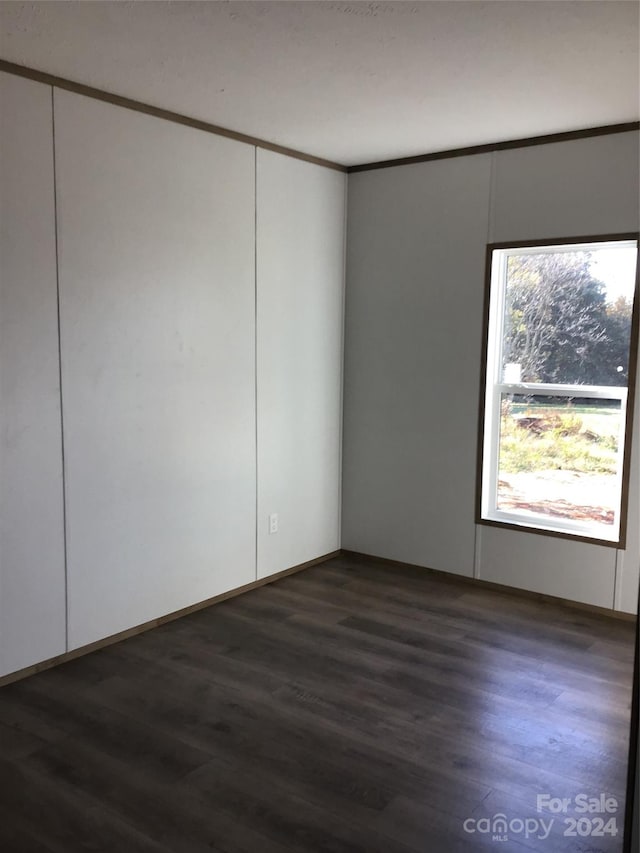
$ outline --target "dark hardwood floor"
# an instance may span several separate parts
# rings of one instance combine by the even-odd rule
[[[341,557],[0,690],[0,852],[5,853],[169,853],[285,853],[291,851],[346,853],[446,853],[477,850],[611,853],[621,850],[634,634],[633,624],[562,605],[471,586],[443,575]],[[574,797],[603,794],[618,799],[617,812],[579,814]],[[571,799],[565,813],[537,812],[537,795]],[[489,830],[496,814],[506,815],[508,840],[496,841]]]

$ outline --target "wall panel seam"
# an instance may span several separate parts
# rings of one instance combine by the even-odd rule
[[[60,410],[62,501],[64,575],[65,629],[65,651],[69,652],[69,608],[68,585],[68,557],[67,506],[64,415],[62,366],[61,311],[59,248],[58,203],[56,161],[55,101],[55,90],[51,85],[52,156],[53,164],[54,234],[56,277],[57,335],[58,353],[59,400]]]
[[[348,216],[348,181],[345,177],[343,185],[343,242],[342,265],[342,306],[341,329],[341,354],[340,377],[339,444],[338,510],[338,547],[342,548],[342,528],[344,453],[344,431],[345,367],[346,312],[346,298],[347,276],[346,270],[347,260]]]
[[[254,149],[254,397],[255,451],[255,552],[255,579],[258,580],[259,508],[259,436],[258,413],[258,150],[257,145]]]

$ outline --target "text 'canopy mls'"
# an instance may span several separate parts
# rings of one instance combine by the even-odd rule
[[[508,256],[502,362],[503,368],[509,364],[520,364],[520,381],[529,382],[615,386],[626,386],[628,382],[629,356],[633,292],[610,294],[605,283],[597,278],[593,271],[595,250],[513,255]]]

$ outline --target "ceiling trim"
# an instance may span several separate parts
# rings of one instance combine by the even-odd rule
[[[608,125],[506,141],[490,143],[461,148],[451,149],[419,155],[375,162],[347,167],[347,173],[353,173],[453,158],[510,149],[521,148],[633,131],[640,130],[640,121]]]
[[[8,61],[0,58],[0,71],[28,79],[128,109],[241,142],[300,160],[349,174],[380,169],[505,150],[514,149],[634,131],[640,130],[640,121],[629,122],[595,127],[452,149],[412,156],[347,166],[223,127],[148,104]]]
[[[212,134],[225,137],[280,154],[342,172],[346,172],[347,168],[340,164],[293,149],[190,117],[92,87],[4,60],[0,58],[0,71],[18,76],[91,98],[203,131]]]

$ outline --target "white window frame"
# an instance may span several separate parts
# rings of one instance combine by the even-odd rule
[[[485,339],[485,363],[484,406],[481,439],[481,455],[479,493],[479,522],[582,538],[620,546],[624,542],[625,498],[624,479],[627,474],[629,450],[627,438],[629,395],[629,387],[513,382],[504,383],[502,372],[502,356],[508,257],[515,255],[586,251],[610,247],[639,248],[637,237],[629,234],[614,238],[593,238],[581,240],[500,245],[487,246],[488,294],[488,316]],[[612,524],[552,518],[533,512],[498,509],[498,473],[500,442],[501,402],[503,394],[553,396],[570,398],[619,400],[621,408],[617,479],[619,499]],[[635,373],[633,360],[638,358],[634,345],[634,325],[637,321],[637,269],[630,352],[629,384],[631,388]]]

